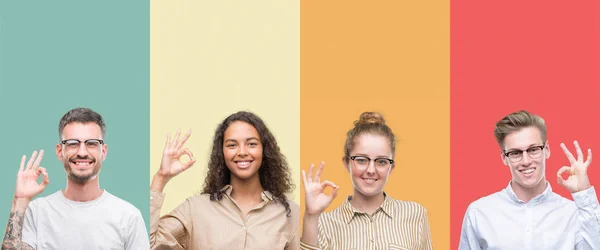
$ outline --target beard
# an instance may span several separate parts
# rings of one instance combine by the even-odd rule
[[[99,172],[101,167],[101,163],[98,163],[95,158],[91,157],[92,156],[84,157],[74,156],[63,162],[64,167],[66,172],[69,179],[74,181],[77,183],[82,184],[92,179],[97,176]],[[75,164],[74,160],[87,160],[91,161],[90,164],[94,166],[91,173],[81,173],[77,170],[72,168],[71,164]]]

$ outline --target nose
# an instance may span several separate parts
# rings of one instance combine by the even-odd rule
[[[366,172],[370,174],[374,174],[376,170],[375,163],[374,159],[373,161],[372,159],[368,164],[366,171]]]
[[[80,157],[86,157],[88,154],[87,147],[86,149],[85,143],[80,143],[79,147],[77,151],[77,155]]]
[[[238,155],[243,157],[244,156],[248,155],[247,154],[247,149],[245,145],[241,145],[239,148]]]
[[[532,163],[532,159],[530,157],[527,152],[523,152],[521,162],[522,165],[527,166],[531,164]]]

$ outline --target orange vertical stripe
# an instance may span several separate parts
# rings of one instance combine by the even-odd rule
[[[434,249],[448,249],[449,244],[450,202],[450,167],[449,32],[449,1],[428,0],[422,1],[349,2],[345,1],[301,1],[300,71],[301,133],[301,168],[306,170],[311,163],[327,162],[321,180],[329,179],[341,187],[337,198],[328,210],[337,207],[353,190],[349,175],[342,165],[343,147],[346,133],[364,110],[382,112],[398,138],[395,158],[397,163],[385,189],[395,199],[417,201],[428,209]],[[301,209],[304,209],[302,185],[301,190]]]

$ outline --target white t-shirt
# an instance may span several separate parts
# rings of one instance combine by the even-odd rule
[[[36,199],[29,204],[25,214],[22,239],[26,243],[36,249],[55,249],[116,250],[149,249],[149,239],[141,212],[131,204],[111,194],[104,190],[102,195],[93,201],[85,202],[77,202],[67,199],[60,190],[48,196]]]

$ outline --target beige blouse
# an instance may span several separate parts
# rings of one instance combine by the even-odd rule
[[[240,209],[231,196],[232,186],[228,185],[224,188],[225,194],[220,201],[211,201],[208,194],[194,196],[189,198],[167,215],[160,217],[160,210],[164,200],[165,194],[151,191],[150,210],[151,216],[150,243],[151,249],[186,249],[190,250],[213,249],[230,249],[291,250],[299,250],[299,205],[288,199],[291,211],[290,217],[286,216],[284,205],[275,202],[271,194],[266,191],[262,193],[262,203],[248,213],[245,219]]]

